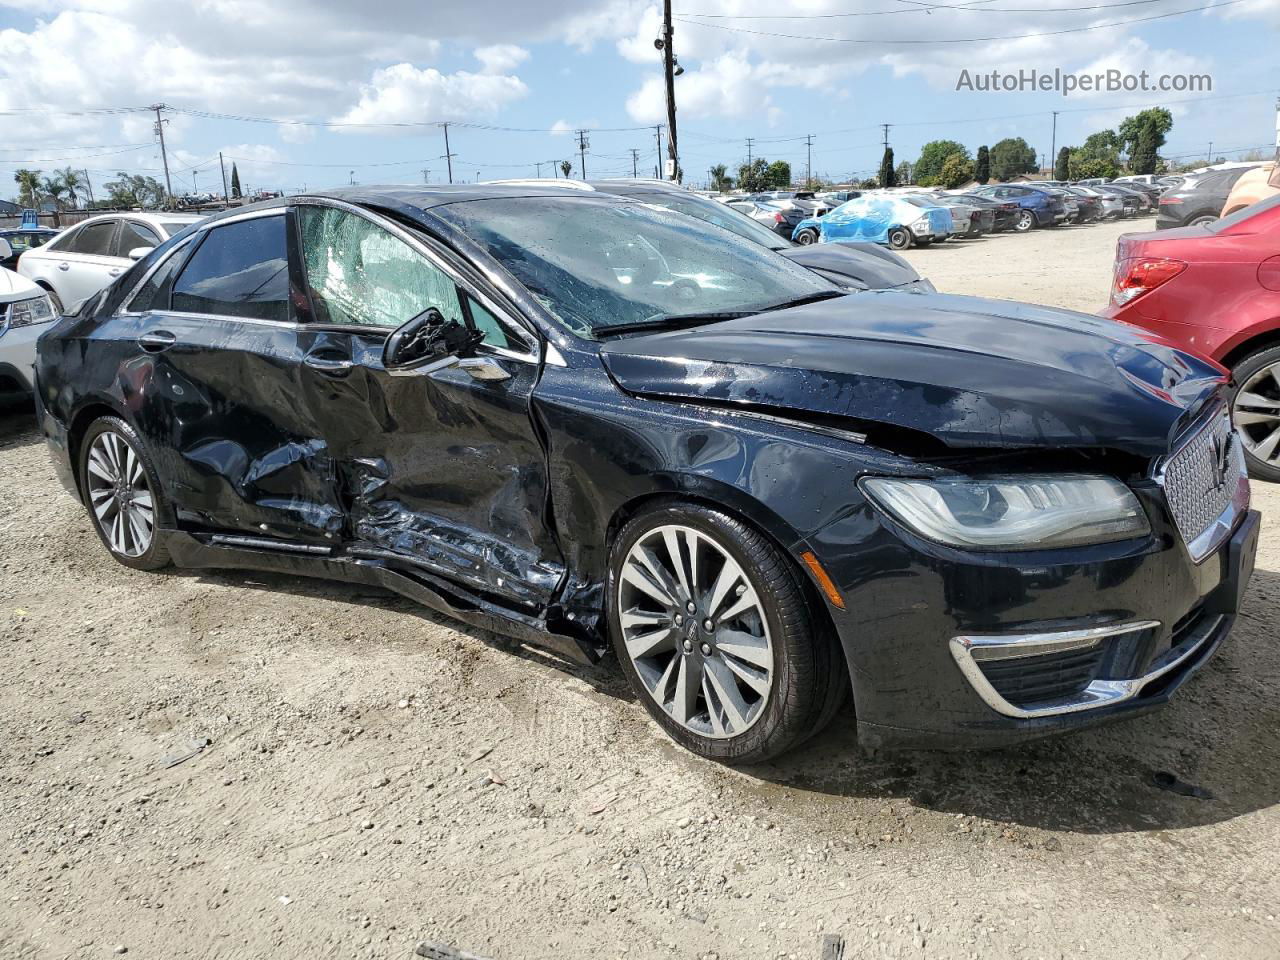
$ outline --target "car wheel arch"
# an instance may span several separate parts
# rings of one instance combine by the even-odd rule
[[[101,417],[112,416],[120,418],[136,430],[136,426],[123,410],[99,397],[91,397],[86,399],[69,419],[67,432],[68,442],[68,454],[72,465],[79,464],[80,449],[81,443],[90,426]],[[74,473],[78,493],[83,497],[78,468]]]
[[[1247,357],[1262,350],[1280,346],[1280,316],[1254,324],[1241,334],[1243,338],[1233,343],[1218,362],[1230,371]]]

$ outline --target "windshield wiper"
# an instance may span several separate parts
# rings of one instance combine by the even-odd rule
[[[781,310],[849,295],[849,291],[828,290],[821,292],[788,299],[767,305],[754,308],[750,313],[756,314]]]
[[[737,319],[752,315],[758,311],[751,309],[664,315],[659,315],[628,323],[599,325],[591,328],[591,333],[597,337],[621,335],[634,332],[684,329],[724,320]]]

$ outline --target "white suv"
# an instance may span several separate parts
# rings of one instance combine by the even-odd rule
[[[173,235],[205,218],[199,215],[179,214],[123,213],[89,218],[70,228],[46,245],[26,252],[19,258],[17,271],[50,292],[58,312],[75,310],[79,304],[111,283],[136,260]]]
[[[48,294],[32,282],[12,271],[0,267],[0,409],[29,396],[33,388],[33,371],[38,337],[57,316]],[[8,241],[0,237],[0,260],[12,255]]]

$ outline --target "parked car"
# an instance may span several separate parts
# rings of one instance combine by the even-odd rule
[[[862,195],[864,191],[858,190],[838,190],[817,194],[817,199],[827,202],[832,208],[849,200],[858,198]]]
[[[1247,171],[1237,180],[1223,206],[1222,215],[1226,216],[1280,193],[1280,163],[1268,163]]]
[[[912,246],[944,241],[950,237],[952,230],[952,218],[948,209],[919,199],[913,201],[904,195],[884,193],[867,193],[838,207],[823,217],[803,220],[794,230],[793,239],[809,231],[817,231],[819,243],[838,242],[878,243],[899,251]]]
[[[1111,183],[1102,188],[1114,193],[1118,193],[1123,196],[1132,196],[1137,202],[1137,215],[1142,215],[1154,211],[1157,204],[1157,196],[1144,188],[1139,184],[1129,184]]]
[[[1103,184],[1089,188],[1119,200],[1122,208],[1120,217],[1127,218],[1138,216],[1141,211],[1142,202],[1139,196],[1132,192],[1119,187],[1114,187],[1110,184]]]
[[[1126,215],[1125,200],[1119,195],[1106,192],[1099,187],[1091,187],[1074,185],[1063,189],[1068,189],[1079,197],[1085,197],[1095,200],[1098,205],[1097,220],[1119,219]],[[1129,199],[1135,213],[1137,206],[1135,199]]]
[[[1075,223],[1091,223],[1103,219],[1103,205],[1100,198],[1079,188],[1068,185],[1056,188],[1056,192],[1075,203],[1076,207],[1074,219]]]
[[[800,224],[810,217],[807,212],[794,207],[783,207],[776,203],[768,201],[735,200],[725,204],[729,209],[765,226],[780,237],[790,239]]]
[[[1179,185],[1168,190],[1160,197],[1157,213],[1156,229],[1168,229],[1210,223],[1218,219],[1234,184],[1245,171],[1243,167],[1190,175]]]
[[[160,213],[107,214],[88,218],[37,249],[29,249],[20,256],[17,271],[49,292],[57,311],[73,310],[84,300],[112,282],[129,268],[133,262],[174,234],[203,219],[197,215]]]
[[[165,243],[38,342],[39,415],[57,471],[110,555],[126,566],[265,569],[385,586],[465,621],[593,663],[612,648],[639,701],[672,738],[702,756],[740,764],[767,760],[804,741],[835,717],[849,691],[866,744],[997,745],[1143,714],[1167,700],[1222,645],[1250,576],[1259,526],[1224,406],[1225,383],[1219,368],[1111,321],[1009,302],[885,291],[849,295],[761,245],[724,233],[689,229],[689,218],[642,203],[575,190],[474,185],[347,189],[234,210]],[[1232,470],[1219,486],[1217,461],[1201,454],[1225,444]]]
[[[1020,210],[1013,228],[1018,232],[1025,232],[1034,228],[1055,226],[1066,219],[1066,208],[1062,198],[1054,196],[1040,188],[1018,184],[994,184],[977,188],[972,192],[997,200],[1010,200],[1019,204]]]
[[[954,194],[938,193],[905,194],[907,199],[918,198],[926,204],[941,206],[947,208],[952,217],[953,235],[960,237],[977,237],[993,231],[995,215],[993,211],[968,201]]]
[[[60,230],[38,226],[24,226],[12,228],[0,229],[0,238],[6,239],[11,252],[0,260],[0,269],[16,270],[18,258],[28,250],[42,246],[57,236]]]
[[[800,234],[795,242],[785,239],[767,227],[731,208],[664,181],[632,179],[593,181],[589,185],[597,191],[642,200],[723,228],[777,252],[819,273],[833,282],[850,289],[877,289],[900,288],[931,292],[935,289],[902,256],[869,243],[850,243],[820,246],[816,243],[817,231]]]
[[[11,270],[0,268],[0,409],[6,409],[17,403],[30,403],[37,338],[57,316],[47,294],[33,283]],[[8,259],[12,253],[8,239],[0,237],[0,259]]]
[[[966,202],[991,210],[993,214],[991,232],[1003,232],[1014,228],[1021,207],[1017,202],[1010,200],[998,200],[972,193],[962,193],[953,195]]]
[[[1234,420],[1241,431],[1250,472],[1258,478],[1280,483],[1280,199],[1279,195],[1212,223],[1122,236],[1118,242],[1111,302],[1104,315],[1155,331],[1167,342],[1214,359],[1232,372],[1235,386],[1231,398]]]

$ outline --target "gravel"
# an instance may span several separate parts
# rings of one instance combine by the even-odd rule
[[[0,958],[93,957],[125,952],[138,957],[408,957],[422,941],[491,958],[631,957],[817,958],[831,937],[843,939],[845,957],[1036,958],[1244,958],[1280,956],[1280,752],[1280,658],[1275,641],[1280,585],[1280,544],[1267,528],[1246,609],[1228,646],[1165,710],[1129,723],[1000,753],[861,755],[845,715],[800,753],[763,769],[733,770],[694,760],[661,736],[611,666],[588,672],[368,588],[250,573],[134,573],[107,560],[79,507],[60,490],[30,416],[0,418],[0,800]],[[956,243],[909,254],[942,290],[1016,297],[1093,311],[1105,301],[1116,226],[1096,226]],[[1213,800],[1182,796],[1154,785],[1159,771],[1209,791]],[[1269,518],[1280,510],[1277,488],[1258,484],[1255,498]],[[164,761],[208,739],[208,745],[176,766]]]

